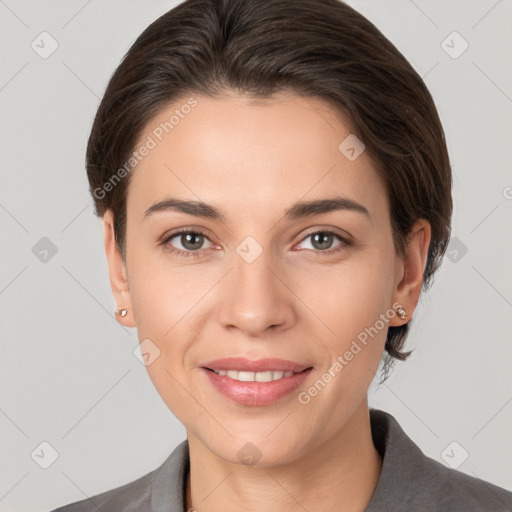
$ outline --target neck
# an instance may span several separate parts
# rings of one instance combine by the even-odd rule
[[[286,465],[263,467],[254,466],[250,467],[229,463],[213,454],[199,439],[189,433],[190,471],[188,478],[186,497],[187,511],[191,509],[203,512],[223,512],[227,510],[250,511],[314,510],[319,512],[336,510],[340,512],[364,512],[376,488],[382,467],[382,460],[373,443],[367,403],[364,399],[342,428],[332,438],[306,455]]]

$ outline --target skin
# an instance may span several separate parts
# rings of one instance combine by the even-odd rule
[[[378,482],[382,463],[371,437],[367,392],[383,354],[387,327],[408,323],[418,302],[431,234],[429,222],[421,218],[414,226],[403,258],[394,251],[387,194],[367,152],[350,162],[337,147],[351,132],[348,123],[322,100],[281,92],[262,102],[230,91],[214,99],[195,95],[198,104],[135,168],[127,195],[127,255],[124,263],[114,242],[111,212],[104,214],[105,247],[116,306],[129,309],[126,317],[118,319],[125,327],[137,327],[140,341],[149,338],[161,353],[146,369],[164,402],[186,427],[190,450],[191,468],[187,488],[187,505],[201,512],[278,510],[365,511]],[[254,407],[236,404],[214,389],[199,368],[206,361],[230,356],[284,358],[315,367],[302,387],[268,406]],[[348,349],[359,333],[372,325],[398,301],[407,312],[405,320],[395,315],[308,404],[299,403],[298,393],[309,388]],[[352,210],[335,211],[291,221],[284,219],[284,211],[299,200],[326,199],[341,194],[367,207],[372,218]],[[224,212],[225,222],[173,211],[162,211],[144,218],[144,212],[154,203],[170,197],[208,202]],[[200,258],[172,255],[158,240],[182,227],[202,229],[208,236],[198,242]],[[235,250],[248,235],[255,239],[264,252],[250,265]],[[257,447],[262,456],[254,466],[243,465],[236,454],[248,441]],[[183,99],[160,112],[142,132],[140,142],[187,99]],[[323,246],[310,235],[324,230],[349,237],[353,245],[346,245],[335,236]],[[166,244],[180,250],[194,252],[179,235]],[[325,254],[343,244],[341,251]]]

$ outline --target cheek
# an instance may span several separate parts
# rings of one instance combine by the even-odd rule
[[[183,323],[186,324],[196,305],[207,290],[210,280],[208,275],[191,267],[172,266],[166,258],[162,249],[156,248],[151,251],[147,250],[134,251],[131,258],[130,279],[130,296],[140,338],[152,336],[162,340],[173,337],[175,331],[180,330]]]
[[[173,409],[187,397],[180,394],[180,384],[185,386],[190,377],[188,373],[191,368],[190,360],[194,350],[195,341],[201,338],[201,332],[209,315],[207,311],[209,298],[208,293],[219,279],[217,270],[206,272],[196,267],[173,267],[162,257],[156,258],[148,253],[144,255],[141,250],[140,254],[133,254],[131,260],[130,295],[137,325],[137,333],[143,350],[142,343],[147,343],[158,355],[154,362],[146,367],[155,386],[166,402]]]
[[[191,386],[187,376],[180,365],[173,362],[171,358],[161,356],[150,365],[146,367],[149,376],[155,388],[168,409],[186,426],[200,424],[204,424],[205,420],[203,407],[200,406],[205,401],[200,397],[196,397],[196,393],[189,390]]]
[[[355,254],[345,262],[327,269],[310,267],[306,278],[301,280],[302,284],[298,290],[297,296],[307,298],[307,305],[311,310],[325,325],[326,339],[332,340],[329,344],[340,349],[348,342],[357,337],[359,333],[372,326],[391,306],[393,279],[393,261],[388,252],[376,251],[359,255]]]
[[[349,415],[365,395],[378,369],[383,352],[389,325],[393,275],[390,257],[377,254],[345,266],[341,266],[327,276],[312,276],[307,289],[303,289],[300,293],[309,298],[308,306],[317,313],[322,321],[317,323],[324,333],[316,352],[323,351],[323,366],[319,371],[313,387],[305,390],[304,400],[312,399],[307,407],[311,407],[312,415],[319,418],[332,428]]]
[[[207,284],[201,285],[190,280],[192,274],[175,270],[171,271],[150,265],[140,265],[133,274],[137,276],[130,288],[132,303],[136,317],[137,331],[143,353],[145,344],[158,355],[145,367],[154,386],[164,402],[183,424],[193,423],[201,418],[202,411],[201,407],[194,407],[195,403],[187,390],[190,390],[190,376],[187,361],[194,341],[200,337],[201,323],[200,319],[201,305],[200,300],[207,290]]]
[[[319,373],[320,380],[325,383],[325,390],[320,393],[322,396],[313,407],[318,407],[317,413],[322,416],[324,407],[338,418],[349,410],[364,396],[378,369],[384,349],[389,322],[385,314],[390,311],[393,279],[393,260],[388,252],[377,251],[362,253],[360,258],[354,257],[345,265],[339,265],[328,273],[319,271],[317,275],[310,275],[307,286],[297,295],[308,297],[308,306],[316,313],[322,321],[317,323],[324,334],[321,338],[322,342],[317,349],[324,352],[324,366]],[[320,389],[324,385],[319,383]]]

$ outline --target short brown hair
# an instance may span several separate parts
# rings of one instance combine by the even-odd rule
[[[124,259],[126,243],[126,198],[130,172],[106,192],[105,185],[130,157],[143,128],[163,107],[187,94],[214,96],[229,89],[258,98],[266,98],[281,90],[289,90],[302,96],[322,98],[350,121],[352,131],[363,143],[387,189],[395,248],[401,255],[414,222],[422,217],[431,223],[431,240],[423,281],[423,289],[429,288],[432,277],[440,265],[450,237],[452,209],[452,176],[444,132],[433,100],[424,82],[401,53],[369,20],[340,0],[186,0],[151,23],[135,41],[110,79],[96,115],[88,142],[86,157],[87,173],[97,215],[102,216],[108,208],[113,213],[116,242]],[[408,323],[402,326],[389,328],[385,348],[387,352],[384,373],[392,366],[393,358],[404,361],[413,351],[402,352],[409,327]]]

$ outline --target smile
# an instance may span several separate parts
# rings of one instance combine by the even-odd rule
[[[293,376],[295,372],[289,371],[284,372],[282,371],[270,371],[252,372],[248,371],[226,370],[211,370],[221,376],[226,376],[231,379],[244,382],[268,382],[282,379],[284,378]]]
[[[251,360],[241,357],[233,357],[206,362],[200,366],[201,372],[206,378],[205,384],[212,387],[218,393],[236,404],[246,406],[262,406],[269,405],[291,396],[294,391],[301,386],[313,371],[313,367],[309,365],[281,359],[269,359]]]

